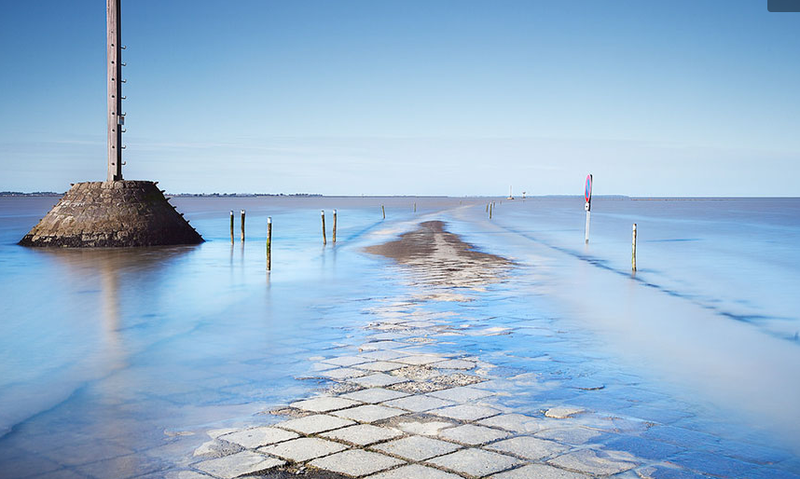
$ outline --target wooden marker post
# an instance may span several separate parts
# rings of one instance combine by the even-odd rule
[[[385,209],[384,205],[381,205],[382,215],[382,216],[385,221]]]
[[[124,114],[122,110],[122,72],[121,17],[121,0],[107,0],[107,162],[107,182],[122,180],[122,134],[124,130]]]
[[[588,244],[589,240],[590,218],[591,205],[592,185],[592,176],[593,175],[589,174],[586,179],[585,194],[585,209],[586,213],[585,236],[585,244]]]
[[[416,213],[417,210],[416,201],[413,206],[413,211]]]
[[[234,213],[232,209],[230,212],[230,232],[231,242],[233,245],[234,241]]]
[[[327,242],[326,237],[325,214],[324,210],[321,210],[321,214],[322,232],[323,242],[324,246]]]
[[[245,210],[241,210],[241,241],[244,242],[245,240]]]
[[[268,216],[267,221],[267,233],[266,250],[266,254],[267,270],[271,272],[271,256],[272,234],[272,218]]]
[[[332,238],[332,242],[336,244],[337,228],[337,211],[335,208],[333,211],[333,219]]]
[[[637,224],[634,223],[632,229],[632,271],[635,272],[637,271]]]
[[[493,203],[490,203],[489,206],[489,217],[490,221],[492,219],[493,207]]]
[[[486,206],[485,210],[487,214],[489,211],[489,203],[487,203]]]

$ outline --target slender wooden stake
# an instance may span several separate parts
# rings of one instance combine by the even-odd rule
[[[234,213],[232,209],[230,212],[230,232],[231,242],[233,245],[234,241]]]
[[[324,245],[327,243],[326,236],[325,218],[325,214],[324,210],[321,210],[321,214],[322,230],[323,243]]]
[[[333,221],[332,238],[332,242],[336,244],[337,230],[337,211],[335,208],[333,211]]]
[[[381,205],[382,214],[384,221],[386,217],[385,213],[385,209],[384,205]]]
[[[490,203],[489,208],[489,218],[491,221],[492,217],[493,209],[493,204]]]
[[[637,224],[634,223],[632,230],[632,271],[635,272],[637,271]]]
[[[270,271],[271,269],[271,256],[272,234],[272,218],[268,216],[267,221],[267,231],[266,252],[267,270]]]
[[[413,209],[414,212],[418,211],[417,210],[417,206],[415,201]]]
[[[245,240],[245,210],[241,210],[241,241],[244,242]]]
[[[486,204],[486,208],[485,210],[487,214],[489,211],[489,203]]]

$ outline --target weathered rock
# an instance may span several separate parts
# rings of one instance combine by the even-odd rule
[[[167,200],[153,181],[116,181],[112,182],[87,182],[75,184],[47,214],[18,244],[25,246],[42,247],[126,247],[189,244],[199,244],[204,240],[176,210]]]

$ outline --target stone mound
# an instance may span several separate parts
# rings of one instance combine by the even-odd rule
[[[18,244],[25,246],[42,247],[126,247],[185,244],[197,244],[204,241],[199,234],[168,201],[153,181],[86,182],[74,184],[52,209]]]

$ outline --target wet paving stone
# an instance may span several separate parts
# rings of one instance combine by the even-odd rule
[[[328,412],[343,409],[357,405],[361,403],[355,400],[332,396],[324,396],[296,402],[290,404],[291,407],[313,412]]]
[[[590,479],[590,476],[574,472],[568,471],[554,467],[542,464],[529,464],[515,469],[490,476],[490,479]]]
[[[382,373],[373,374],[351,379],[352,382],[363,387],[383,387],[398,384],[408,380],[405,379]]]
[[[395,439],[403,434],[393,429],[365,424],[359,424],[321,434],[322,437],[338,440],[361,446],[366,446],[375,443]]]
[[[373,445],[372,449],[413,461],[420,461],[452,452],[462,448],[459,445],[422,436],[410,436],[374,446]]]
[[[374,388],[369,388],[342,395],[343,398],[374,404],[392,400],[408,396],[410,394],[392,390],[376,387]]]
[[[479,449],[471,448],[465,449],[443,456],[431,459],[426,462],[457,472],[477,477],[481,477],[508,469],[522,463],[519,459],[504,455]]]
[[[339,443],[316,438],[300,438],[270,446],[259,448],[258,452],[272,455],[295,462],[301,462],[332,454],[347,449],[347,447]]]
[[[499,415],[479,421],[478,424],[491,427],[495,427],[518,433],[534,433],[540,431],[539,421],[535,418],[515,413],[503,414]]]
[[[206,461],[195,464],[194,467],[199,470],[223,479],[232,479],[243,475],[250,474],[271,469],[285,464],[285,461],[248,451],[244,451],[230,456]]]
[[[416,464],[412,464],[369,476],[367,479],[463,479],[460,476],[429,467]]]
[[[568,451],[569,447],[550,441],[527,436],[520,436],[490,444],[485,448],[495,451],[509,454],[531,460],[538,460],[559,455]]]
[[[414,412],[422,412],[456,404],[455,402],[449,401],[426,395],[413,395],[385,402],[384,404],[389,406],[403,409]]]
[[[508,437],[510,435],[508,432],[496,429],[469,424],[443,430],[440,434],[442,438],[471,446],[477,446]]]
[[[330,471],[355,477],[361,477],[376,473],[405,463],[404,461],[381,454],[362,450],[349,450],[329,456],[313,460],[308,464],[313,467]]]
[[[219,439],[236,444],[248,449],[253,449],[258,447],[272,444],[300,437],[296,433],[277,428],[264,426],[266,427],[260,427],[247,429],[219,436]]]
[[[499,414],[501,411],[491,407],[465,404],[460,404],[462,405],[451,406],[431,411],[429,413],[436,415],[463,421],[475,421]]]
[[[314,415],[291,420],[276,424],[275,426],[280,428],[287,429],[305,434],[313,434],[356,424],[352,421],[334,416],[319,414],[321,415]]]
[[[370,423],[402,415],[408,413],[400,409],[379,405],[368,404],[338,411],[331,413],[337,416],[365,423]]]
[[[596,451],[589,449],[583,449],[577,451],[571,452],[547,461],[550,464],[562,468],[589,474],[600,475],[610,475],[620,473],[634,468],[638,464],[631,462],[616,459],[601,451]]]
[[[492,396],[494,393],[488,390],[472,387],[465,386],[463,387],[458,387],[430,393],[430,396],[462,403],[465,402],[472,401]]]

